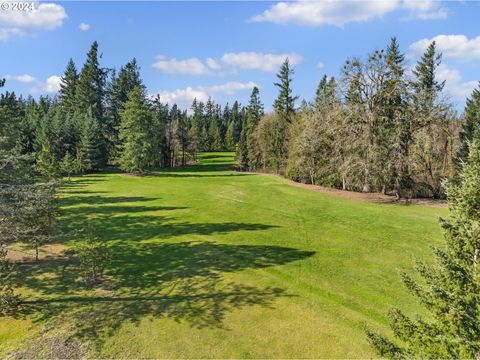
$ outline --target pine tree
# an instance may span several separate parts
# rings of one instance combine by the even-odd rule
[[[95,235],[90,231],[86,236],[85,240],[77,246],[77,252],[80,262],[80,268],[84,282],[87,287],[91,287],[98,283],[111,259],[110,251],[101,238]]]
[[[445,85],[445,81],[440,81],[437,79],[436,72],[441,63],[442,54],[438,52],[435,41],[433,41],[422,56],[413,70],[413,74],[415,75],[415,79],[412,85],[415,90],[415,97],[418,109],[422,115],[428,115],[432,110],[436,97],[443,89]]]
[[[60,164],[60,167],[63,173],[63,174],[67,175],[68,179],[69,180],[70,180],[71,174],[75,172],[75,158],[72,156],[70,152],[67,152],[63,158]]]
[[[437,70],[441,63],[442,54],[437,51],[435,42],[432,42],[417,64],[413,71],[415,78],[412,84],[414,90],[413,101],[414,126],[420,129],[417,133],[417,140],[415,153],[418,154],[416,159],[415,170],[424,177],[419,180],[430,185],[430,189],[434,197],[440,197],[442,192],[441,180],[444,175],[443,169],[448,168],[453,168],[453,141],[450,139],[447,144],[440,144],[438,140],[437,128],[440,133],[448,133],[448,107],[441,100],[439,96],[445,85],[445,81],[439,81],[437,75]],[[446,159],[446,163],[442,163],[443,159]],[[443,151],[447,148],[446,155]]]
[[[234,151],[235,149],[234,130],[234,122],[230,123],[227,129],[225,137],[225,147],[227,151]]]
[[[113,72],[111,81],[106,92],[107,104],[105,124],[105,133],[107,141],[107,151],[112,159],[114,156],[114,150],[118,143],[118,129],[120,122],[120,113],[123,108],[125,103],[128,99],[128,94],[137,86],[145,90],[145,86],[140,76],[140,69],[135,58],[134,58],[124,66],[121,67],[117,75]]]
[[[274,156],[272,160],[276,172],[279,173],[284,167],[286,163],[288,154],[288,133],[290,124],[292,123],[295,112],[295,102],[298,98],[297,96],[293,96],[291,86],[293,71],[290,67],[289,59],[287,58],[282,65],[277,77],[280,81],[273,84],[278,88],[279,92],[277,99],[274,102],[274,107],[275,113],[278,118],[274,123],[276,124],[275,133],[276,133],[273,139],[274,147]]]
[[[411,293],[419,299],[429,312],[429,320],[419,318],[411,319],[397,309],[392,310],[389,315],[394,335],[402,344],[395,343],[386,337],[371,331],[367,331],[368,339],[380,356],[394,359],[407,358],[454,358],[475,359],[480,355],[480,271],[479,266],[480,240],[480,141],[476,138],[470,145],[468,158],[462,167],[458,183],[446,185],[449,208],[449,218],[440,220],[444,232],[445,248],[434,248],[435,264],[431,265],[421,262],[417,263],[417,269],[424,282],[420,283],[407,274],[402,275],[405,284]]]
[[[37,159],[36,166],[36,170],[47,179],[54,179],[60,177],[60,171],[58,162],[52,150],[50,145],[48,143],[44,143],[40,152]]]
[[[410,166],[410,150],[413,140],[413,133],[412,116],[408,102],[408,85],[405,79],[405,56],[401,53],[397,39],[393,36],[386,52],[386,64],[387,68],[386,77],[382,94],[382,98],[384,110],[382,112],[389,129],[393,132],[392,136],[388,138],[388,144],[393,151],[394,156],[388,155],[384,162],[393,162],[392,169],[395,169],[394,180],[397,196],[402,196],[412,188],[413,182]]]
[[[336,91],[337,86],[334,78],[332,76],[329,80],[327,76],[328,75],[324,75],[320,81],[316,91],[315,102],[315,109],[320,112],[326,112],[337,102]]]
[[[68,63],[60,84],[59,97],[60,103],[64,111],[67,115],[72,116],[75,112],[77,108],[77,101],[76,96],[79,77],[77,71],[74,61],[71,58]]]
[[[188,117],[186,111],[184,113],[177,117],[175,127],[175,134],[177,143],[180,145],[181,159],[181,165],[184,166],[186,165],[186,159],[187,153],[189,146],[190,141],[189,134]]]
[[[259,89],[256,87],[254,87],[251,94],[249,104],[247,108],[245,129],[246,133],[246,161],[249,169],[253,170],[257,167],[260,154],[259,153],[255,137],[255,132],[257,127],[260,120],[264,114],[264,109],[263,105],[260,100],[259,93]]]
[[[130,93],[124,107],[120,114],[121,118],[119,137],[121,144],[119,147],[119,154],[118,163],[121,169],[128,172],[145,172],[148,167],[152,165],[151,152],[151,131],[153,119],[153,114],[147,106],[145,96],[142,89],[137,86]]]
[[[77,110],[81,113],[85,113],[91,109],[92,115],[103,127],[104,113],[104,102],[106,74],[106,70],[100,67],[98,57],[98,43],[94,40],[87,55],[87,59],[81,71],[78,82],[76,94],[76,102]]]
[[[279,92],[278,96],[274,103],[274,107],[275,111],[280,117],[285,122],[289,123],[293,120],[293,116],[295,112],[295,102],[298,98],[298,96],[293,96],[291,87],[292,79],[292,75],[294,74],[294,70],[290,66],[289,60],[290,59],[286,58],[280,69],[279,74],[278,72],[277,77],[280,81],[273,84],[278,88]]]
[[[80,152],[79,156],[82,160],[84,171],[99,170],[105,165],[105,145],[104,138],[102,134],[100,126],[97,120],[92,116],[92,112],[89,110],[82,119],[80,142],[78,151]]]
[[[480,138],[480,86],[476,89],[474,89],[469,99],[467,100],[464,112],[464,121],[460,135],[460,148],[457,156],[457,160],[461,162],[466,160],[468,156],[468,144],[477,138]]]

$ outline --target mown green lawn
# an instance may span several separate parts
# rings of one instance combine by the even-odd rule
[[[84,342],[94,345],[100,356],[112,357],[199,358],[317,358],[321,357],[362,358],[374,356],[364,336],[364,325],[388,331],[386,311],[396,305],[409,313],[420,310],[402,286],[398,271],[411,269],[414,258],[430,258],[429,246],[441,240],[441,230],[436,218],[447,210],[432,207],[366,203],[323,194],[291,186],[278,177],[229,171],[234,158],[232,153],[208,153],[201,156],[199,165],[157,172],[145,177],[131,176],[115,172],[90,175],[73,179],[62,195],[62,224],[71,235],[66,245],[71,247],[80,235],[77,230],[89,227],[100,235],[112,251],[112,260],[101,288],[87,290],[82,287],[76,263],[60,258],[45,259],[41,265],[22,264],[23,294],[29,301],[22,313],[25,317],[0,319],[0,353],[19,345],[48,325],[54,329],[67,329]]]

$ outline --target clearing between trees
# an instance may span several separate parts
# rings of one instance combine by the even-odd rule
[[[4,357],[9,354],[48,354],[48,350],[68,354],[93,354],[104,357],[197,358],[322,358],[326,357],[363,358],[376,356],[366,339],[364,325],[389,334],[386,311],[394,305],[409,314],[423,312],[403,286],[398,270],[412,271],[413,259],[430,259],[429,245],[439,243],[442,235],[437,216],[446,214],[445,208],[357,201],[292,186],[279,177],[232,171],[234,153],[202,153],[197,165],[154,171],[149,176],[135,177],[112,171],[72,178],[61,194],[62,225],[71,235],[65,243],[50,245],[37,264],[26,258],[21,264],[21,295],[27,301],[16,318],[6,317],[0,323],[0,354]],[[68,252],[74,243],[77,229],[92,228],[110,250],[112,258],[99,285],[86,290]]]

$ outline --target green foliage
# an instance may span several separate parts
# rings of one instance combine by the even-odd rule
[[[154,132],[152,132],[153,120],[153,112],[148,108],[143,90],[139,87],[135,87],[129,94],[128,100],[125,104],[124,109],[120,114],[121,118],[119,137],[121,144],[118,149],[119,156],[118,161],[119,167],[123,170],[129,172],[145,172],[147,168],[153,165],[152,142],[152,136],[154,136]]]
[[[77,158],[81,163],[82,171],[99,170],[105,165],[105,143],[99,123],[92,115],[91,111],[88,111],[82,119],[80,141],[78,151],[80,153]]]
[[[234,151],[235,147],[234,132],[234,124],[232,121],[228,127],[226,132],[225,139],[225,148],[229,151]]]
[[[428,309],[430,316],[426,319],[411,319],[397,309],[392,310],[389,315],[394,336],[400,340],[401,345],[397,345],[386,337],[370,331],[366,334],[379,355],[391,358],[477,358],[480,353],[480,272],[479,268],[480,240],[480,141],[476,140],[471,143],[468,159],[461,169],[458,184],[450,184],[446,186],[450,213],[448,218],[440,220],[444,230],[445,248],[434,248],[435,264],[431,265],[423,262],[417,262],[417,269],[424,282],[420,283],[412,277],[404,273],[402,277],[407,288]]]
[[[49,144],[48,143],[44,143],[40,152],[38,156],[35,169],[38,172],[47,179],[54,179],[60,177],[60,170],[58,162]]]
[[[464,121],[460,135],[460,148],[458,152],[457,157],[459,162],[467,160],[468,154],[468,149],[469,143],[476,139],[480,139],[480,88],[476,88],[478,89],[474,89],[469,99],[467,100],[464,112]]]
[[[77,99],[76,95],[79,76],[73,59],[70,59],[68,63],[61,81],[59,93],[60,104],[67,115],[71,116],[74,115],[77,109]]]
[[[13,264],[6,258],[7,252],[3,245],[0,245],[0,316],[5,315],[9,315],[15,312],[17,308],[20,303],[21,299],[19,295],[15,293],[13,285],[13,278],[15,274],[15,268]]]
[[[256,141],[255,134],[256,129],[261,119],[264,114],[264,109],[263,105],[260,100],[259,93],[259,89],[256,87],[254,87],[251,94],[249,104],[247,108],[246,117],[245,131],[246,143],[246,162],[249,169],[253,170],[258,167],[259,152],[258,145]]]
[[[37,264],[22,266],[22,288],[18,290],[30,300],[48,300],[27,305],[36,322],[3,318],[0,335],[5,346],[24,346],[22,339],[50,323],[70,325],[80,337],[98,343],[98,356],[116,358],[121,356],[163,358],[203,358],[208,344],[210,356],[217,358],[242,357],[246,349],[254,358],[371,358],[376,356],[365,339],[361,325],[364,321],[385,331],[383,313],[394,303],[411,313],[419,310],[401,284],[396,268],[410,268],[411,253],[423,259],[429,254],[428,244],[437,244],[441,236],[435,216],[447,213],[444,208],[367,203],[310,191],[290,185],[280,178],[230,171],[234,164],[232,153],[199,153],[197,164],[181,168],[154,170],[153,176],[143,177],[120,176],[110,172],[72,179],[72,184],[64,189],[60,200],[64,207],[61,223],[69,230],[92,227],[113,254],[99,289],[85,290],[76,282],[82,275],[74,262],[64,262],[62,258],[47,259]],[[81,237],[66,239],[63,243],[74,250]],[[262,337],[270,346],[256,346]],[[164,334],[152,342],[152,333]],[[226,346],[217,347],[219,335]],[[294,332],[277,331],[280,325]]]
[[[110,251],[100,237],[94,235],[93,233],[89,232],[86,239],[76,247],[76,252],[80,262],[80,268],[83,281],[87,287],[91,287],[97,284],[100,280],[104,273],[105,269],[109,264],[111,257]]]
[[[114,72],[113,73],[106,92],[107,103],[105,121],[105,132],[107,143],[107,150],[111,158],[113,158],[115,149],[119,142],[118,133],[120,122],[120,114],[128,98],[128,94],[137,86],[145,90],[145,86],[140,76],[140,70],[135,57],[129,62],[120,68],[118,75]]]
[[[76,105],[77,109],[81,114],[91,110],[93,118],[99,122],[103,121],[104,109],[105,84],[106,80],[106,70],[100,67],[98,57],[98,43],[94,40],[87,55],[87,59],[80,73],[76,90]]]
[[[279,73],[277,75],[279,82],[273,84],[278,88],[279,92],[278,96],[274,103],[274,107],[275,111],[280,117],[282,121],[289,122],[293,121],[293,116],[295,112],[295,102],[298,98],[298,96],[293,96],[292,93],[291,82],[292,84],[292,75],[294,74],[294,70],[290,66],[289,60],[290,59],[286,58],[280,69]]]
[[[71,152],[67,152],[62,160],[60,164],[60,168],[61,168],[63,174],[67,175],[68,179],[70,179],[71,174],[75,173],[76,169],[75,158],[69,153]]]

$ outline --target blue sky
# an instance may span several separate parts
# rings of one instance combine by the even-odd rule
[[[203,101],[210,96],[222,104],[237,99],[246,104],[253,85],[259,85],[262,100],[269,110],[276,94],[273,84],[276,70],[284,57],[288,56],[294,64],[295,72],[293,87],[296,94],[310,101],[321,75],[337,76],[344,61],[351,56],[364,57],[367,53],[385,47],[391,36],[397,36],[411,66],[430,41],[435,38],[445,58],[438,75],[447,81],[447,90],[453,103],[461,110],[468,95],[480,79],[480,30],[478,26],[480,2],[450,2],[399,0],[395,1],[294,1],[282,3],[261,1],[237,2],[152,2],[106,2],[36,2],[34,11],[12,10],[13,4],[6,10],[0,10],[0,76],[7,79],[7,89],[26,95],[53,94],[58,90],[58,82],[70,57],[81,67],[92,41],[98,40],[102,55],[101,66],[118,68],[135,56],[141,67],[142,76],[150,94],[160,94],[164,100],[187,106],[195,96]]]

